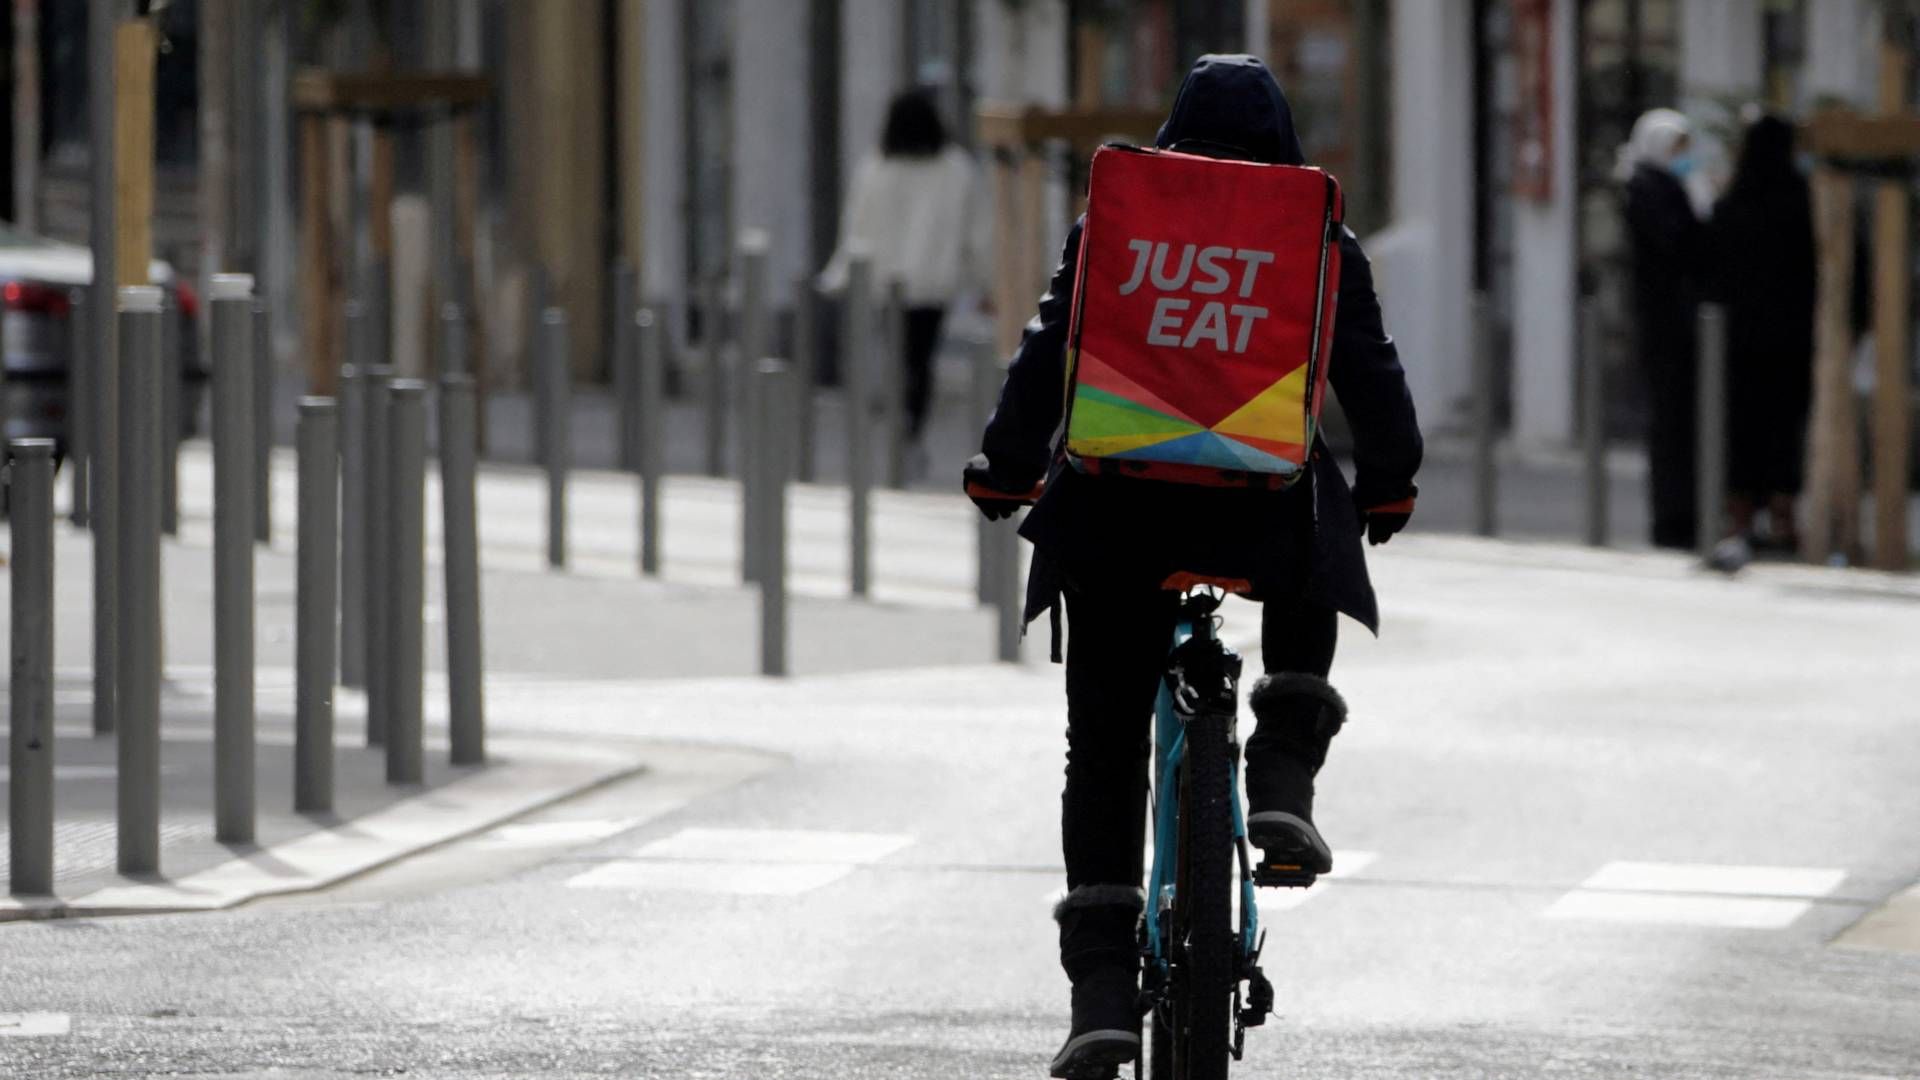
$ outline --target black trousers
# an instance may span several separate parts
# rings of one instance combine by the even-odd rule
[[[1178,596],[1171,592],[1100,593],[1070,589],[1065,593],[1068,624],[1066,671],[1069,725],[1062,821],[1063,845],[1069,890],[1088,885],[1120,885],[1137,888],[1142,884],[1147,785],[1152,743],[1152,713],[1177,614]],[[1299,598],[1270,597],[1262,607],[1262,657],[1266,673],[1306,673],[1324,677],[1329,672],[1337,643],[1337,614],[1332,608]]]
[[[924,429],[930,405],[933,383],[933,363],[946,310],[942,307],[913,307],[906,311],[905,354],[902,359],[905,365],[904,394],[910,435],[917,440]]]

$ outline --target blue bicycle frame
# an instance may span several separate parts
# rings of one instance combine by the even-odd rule
[[[1154,788],[1153,793],[1154,846],[1144,918],[1149,963],[1165,976],[1169,962],[1165,931],[1160,918],[1161,909],[1171,905],[1178,854],[1178,800],[1173,797],[1185,751],[1186,723],[1173,705],[1171,692],[1163,679],[1156,701]],[[1242,961],[1254,955],[1258,937],[1258,911],[1254,884],[1242,861],[1240,909],[1242,926],[1239,942]],[[1169,649],[1176,649],[1198,633],[1214,634],[1210,614],[1197,621],[1183,608]],[[1232,817],[1235,843],[1244,851],[1246,832],[1244,808],[1239,794],[1239,762],[1236,756],[1233,767]]]

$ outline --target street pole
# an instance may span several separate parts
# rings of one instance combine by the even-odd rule
[[[255,832],[254,781],[254,577],[253,554],[254,436],[252,275],[215,274],[210,286],[214,500],[214,700],[216,839],[224,843],[251,843]]]
[[[721,477],[726,475],[727,417],[728,413],[728,381],[725,366],[725,335],[721,327],[726,315],[723,281],[716,274],[701,284],[701,320],[705,366],[702,385],[705,410],[706,464],[708,476]]]
[[[870,259],[863,251],[850,258],[845,314],[843,381],[845,385],[848,439],[848,475],[850,514],[850,590],[855,597],[866,597],[870,590],[870,502],[872,481],[869,390],[868,385],[871,369],[871,337],[874,323]]]
[[[1498,531],[1498,467],[1496,457],[1496,378],[1492,304],[1487,292],[1476,292],[1472,302],[1473,338],[1474,350],[1472,374],[1473,399],[1476,534],[1492,538]]]
[[[366,589],[367,487],[366,450],[367,429],[366,380],[361,367],[350,362],[339,369],[337,430],[340,479],[340,546],[339,591],[340,595],[339,678],[343,686],[358,688],[366,687]],[[358,321],[357,305],[349,302],[349,326]]]
[[[742,582],[755,583],[760,572],[753,556],[758,549],[760,503],[752,490],[762,475],[757,462],[762,454],[781,454],[787,452],[768,438],[769,432],[758,422],[763,415],[756,398],[764,385],[757,375],[761,361],[767,358],[769,338],[767,303],[767,279],[770,242],[766,232],[754,228],[744,232],[739,245],[741,308],[737,369],[743,373],[739,406],[738,445],[742,498],[741,530]]]
[[[541,459],[546,472],[547,502],[547,563],[553,569],[565,568],[567,558],[567,475],[570,464],[569,335],[566,313],[558,307],[548,307],[543,314],[540,329],[540,348],[541,368],[537,375],[543,388],[541,406],[546,418],[541,425],[542,445]]]
[[[42,895],[53,892],[53,771],[56,748],[53,720],[53,584],[54,576],[52,439],[17,439],[9,443],[10,611],[11,657],[9,691],[9,885],[11,893]]]
[[[905,358],[907,334],[904,284],[897,280],[890,283],[884,308],[884,324],[878,382],[882,395],[882,410],[887,452],[887,484],[895,490],[907,487],[908,421],[905,400],[906,362]]]
[[[1014,663],[1020,662],[1025,600],[1019,557],[1018,525],[1022,514],[994,524],[992,528],[994,544],[997,549],[993,558],[996,568],[996,622],[997,656],[1001,662]]]
[[[664,444],[666,329],[654,311],[644,308],[638,315],[639,348],[637,369],[634,379],[639,400],[637,419],[637,459],[640,481],[640,568],[643,574],[658,576],[661,571],[661,505]]]
[[[454,372],[441,376],[439,447],[443,504],[443,551],[451,760],[454,765],[476,765],[485,761],[481,590],[478,559],[476,487],[476,383],[472,375]]]
[[[1607,439],[1606,417],[1607,393],[1603,332],[1600,304],[1596,299],[1588,298],[1580,306],[1581,332],[1581,427],[1583,470],[1586,492],[1585,515],[1585,539],[1590,546],[1604,547],[1608,544],[1610,487],[1606,461]]]
[[[164,366],[161,357],[163,308],[161,289],[151,286],[125,286],[119,290],[120,395],[119,476],[123,483],[118,526],[119,611],[116,625],[117,784],[118,792],[117,865],[122,875],[154,874],[160,871],[159,798],[160,647],[162,614],[160,596],[160,468],[162,447],[159,384]]]
[[[616,434],[616,466],[624,471],[637,469],[635,434],[637,417],[633,408],[634,382],[633,358],[637,296],[637,276],[632,264],[617,257],[609,268],[610,308],[607,341],[607,365],[612,382],[617,417]]]
[[[1710,558],[1721,537],[1725,496],[1726,442],[1726,346],[1724,309],[1716,304],[1702,304],[1698,316],[1699,368],[1697,394],[1697,549],[1702,558]]]
[[[160,387],[163,457],[161,464],[161,482],[162,532],[168,536],[177,536],[179,523],[179,450],[182,421],[184,372],[179,309],[172,297],[163,294],[162,351],[163,368]]]
[[[90,355],[89,311],[84,287],[69,291],[68,352],[69,356],[68,431],[71,492],[71,521],[74,527],[85,530],[89,525],[89,495],[91,460],[91,417],[94,399],[92,371],[93,361]]]
[[[970,418],[981,430],[995,407],[994,399],[1003,377],[996,343],[989,337],[975,346],[970,367]],[[997,603],[996,582],[1000,570],[995,561],[999,548],[996,542],[996,524],[980,514],[976,522],[976,541],[978,565],[976,585],[976,599],[980,606],[991,606]]]
[[[386,758],[388,783],[417,784],[423,781],[423,678],[425,382],[402,378],[391,383],[392,470],[389,509],[389,549],[392,628]]]
[[[337,598],[338,475],[336,402],[324,397],[305,397],[299,403],[297,432],[298,498],[296,564],[296,670],[294,810],[299,813],[327,813],[333,809],[334,676],[336,663],[335,621]]]
[[[87,27],[90,240],[93,280],[85,310],[91,330],[87,349],[92,390],[89,517],[93,528],[93,729],[97,737],[116,731],[115,674],[118,670],[116,621],[119,597],[117,562],[119,519],[119,400],[118,297],[115,160],[115,32],[125,8],[125,0],[88,0]]]
[[[391,368],[375,365],[365,374],[366,472],[363,554],[365,595],[364,606],[366,703],[366,738],[368,746],[381,746],[386,742],[391,704],[391,631],[392,591],[389,549],[391,490],[393,472],[390,406]]]
[[[253,477],[254,539],[261,544],[270,544],[272,539],[271,456],[277,366],[274,357],[270,312],[264,300],[256,300],[251,310],[254,365],[252,392],[254,403],[253,429],[254,443]]]
[[[795,387],[797,456],[796,475],[801,482],[811,483],[817,479],[817,416],[814,399],[818,381],[817,322],[819,303],[811,276],[801,275],[794,281],[794,339],[792,348]]]
[[[791,444],[793,417],[793,381],[789,364],[772,358],[757,361],[754,426],[765,436],[757,460],[759,475],[753,493],[759,505],[755,515],[759,529],[758,551],[753,561],[761,593],[761,674],[771,677],[789,674],[786,572],[786,524],[785,503],[790,457],[780,449]]]

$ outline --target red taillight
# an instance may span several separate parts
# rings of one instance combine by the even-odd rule
[[[177,305],[182,315],[188,319],[192,319],[197,316],[198,300],[197,294],[188,283],[182,281],[175,284],[176,299]]]
[[[14,281],[5,284],[0,290],[0,300],[8,310],[43,314],[58,318],[66,317],[70,310],[70,298],[64,289],[37,284]]]

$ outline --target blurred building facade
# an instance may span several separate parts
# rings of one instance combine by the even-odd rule
[[[1467,413],[1475,292],[1490,298],[1505,388],[1500,409],[1521,441],[1564,444],[1575,435],[1579,297],[1597,294],[1617,318],[1621,249],[1613,153],[1641,110],[1677,104],[1728,140],[1740,105],[1759,100],[1800,115],[1823,100],[1871,105],[1885,0],[174,0],[165,18],[171,48],[160,64],[160,249],[190,267],[257,268],[271,280],[290,281],[292,176],[257,164],[291,137],[273,99],[243,92],[263,82],[260,41],[279,40],[294,67],[482,70],[497,90],[484,116],[483,237],[474,254],[503,377],[516,374],[532,265],[579,328],[603,325],[608,261],[632,261],[650,300],[685,312],[701,279],[726,274],[743,231],[764,229],[772,239],[774,304],[790,306],[795,282],[821,267],[833,247],[847,179],[876,141],[888,97],[911,84],[933,87],[963,142],[978,103],[1164,106],[1189,62],[1202,51],[1251,50],[1268,58],[1294,102],[1309,155],[1341,176],[1429,427],[1459,427]],[[15,0],[9,80],[17,153],[6,205],[54,235],[85,239],[86,13],[111,1]],[[396,229],[402,245],[439,227],[419,203],[432,190],[423,139],[400,133]],[[1052,166],[1050,232],[1065,233],[1078,171],[1064,154]],[[227,200],[206,201],[208,134],[221,131]],[[595,331],[574,334],[581,373],[604,373]],[[394,273],[398,288],[429,288],[432,260],[417,257]],[[229,87],[216,121],[207,121],[207,87]],[[225,215],[215,250],[203,238],[212,215]],[[22,147],[19,116],[38,118]],[[200,61],[209,54],[228,58],[213,74]],[[424,320],[426,303],[394,306]]]

